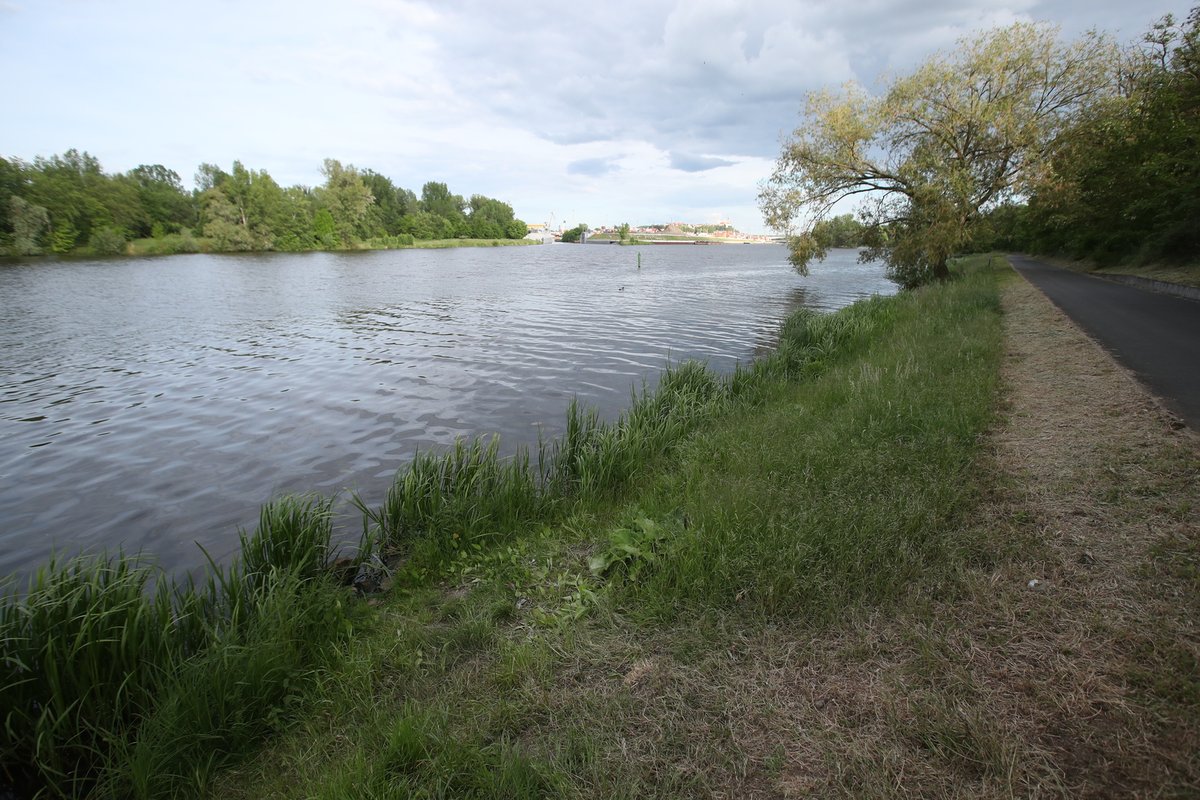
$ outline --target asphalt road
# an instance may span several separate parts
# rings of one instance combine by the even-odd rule
[[[1200,301],[1150,291],[1053,266],[1023,256],[1010,256],[1009,260],[1018,271],[1139,378],[1194,430],[1200,431]]]

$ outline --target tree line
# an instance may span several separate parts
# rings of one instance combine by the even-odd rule
[[[1200,259],[1200,7],[1195,7],[1184,22],[1167,15],[1134,44],[1116,54],[1109,92],[1076,120],[1049,161],[1056,180],[1044,182],[1022,202],[995,208],[987,216],[979,245],[1087,259],[1101,264],[1128,263],[1193,263]]]
[[[1123,46],[1094,31],[1073,42],[1061,42],[1055,27],[1024,23],[988,31],[961,42],[954,52],[934,55],[910,75],[898,77],[877,97],[856,86],[810,94],[802,124],[785,142],[774,172],[761,188],[760,203],[768,224],[789,236],[790,259],[800,273],[832,247],[850,241],[865,246],[864,260],[884,260],[894,278],[908,287],[949,276],[948,259],[957,253],[998,248],[1056,254],[1107,262],[1196,262],[1200,254],[1200,6],[1182,22],[1166,15],[1138,42]],[[831,216],[848,201],[858,204],[854,219]]]
[[[236,160],[229,171],[207,162],[198,168],[193,191],[185,189],[178,173],[162,165],[141,165],[124,173],[107,174],[93,155],[74,150],[29,162],[0,157],[0,253],[20,256],[84,251],[100,255],[127,253],[131,240],[148,240],[141,252],[250,251],[298,251],[412,244],[416,240],[463,238],[490,239],[521,239],[528,230],[509,204],[478,194],[467,199],[452,193],[444,182],[426,182],[420,196],[374,171],[326,159],[322,167],[323,185],[282,187],[264,170],[248,169]]]

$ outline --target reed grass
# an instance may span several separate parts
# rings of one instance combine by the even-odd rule
[[[3,737],[0,748],[5,780],[19,788],[42,788],[58,796],[83,795],[95,780],[95,768],[113,742],[131,733],[142,710],[151,704],[163,668],[174,660],[171,595],[167,589],[149,590],[156,572],[121,554],[110,557],[51,562],[35,574],[23,599],[10,598],[0,606],[0,638],[3,642],[4,676],[0,689],[0,706],[3,710]]]
[[[183,731],[197,732],[189,758],[214,761],[238,728],[241,714],[255,718],[289,692],[289,682],[322,644],[345,633],[344,617],[324,578],[330,556],[330,501],[318,498],[280,498],[264,507],[254,535],[241,534],[241,554],[226,569],[214,566],[203,580],[174,584],[159,569],[121,553],[50,562],[34,574],[23,594],[10,591],[0,603],[0,635],[4,653],[0,698],[3,727],[0,754],[3,781],[21,793],[78,798],[111,783],[116,757],[145,735],[149,719],[160,727],[181,702],[196,711],[185,726],[172,727],[171,738]]]
[[[595,408],[585,408],[574,399],[567,407],[565,433],[551,443],[540,442],[535,459],[527,448],[508,458],[500,456],[498,438],[460,439],[448,451],[419,453],[410,464],[400,470],[379,507],[373,507],[356,495],[353,500],[369,525],[363,549],[410,553],[416,548],[428,555],[445,555],[508,536],[533,522],[549,520],[573,499],[600,499],[626,487],[656,459],[665,454],[690,431],[724,409],[732,401],[731,382],[694,361],[667,367],[655,389],[644,386],[632,394],[630,407],[612,423],[602,420]]]

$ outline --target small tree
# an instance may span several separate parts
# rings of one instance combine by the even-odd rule
[[[366,220],[368,213],[374,202],[374,198],[357,169],[352,165],[343,165],[335,159],[324,159],[322,173],[326,178],[326,184],[317,191],[317,197],[322,206],[329,211],[334,223],[335,231],[341,246],[348,247],[354,242],[360,225]]]
[[[507,226],[505,232],[506,237],[510,239],[523,239],[528,233],[528,227],[526,223],[519,219],[513,219]]]
[[[54,230],[51,239],[51,248],[54,253],[64,254],[70,252],[75,248],[78,238],[78,232],[70,220],[71,219],[67,219],[54,226]]]
[[[588,228],[587,224],[582,223],[562,233],[561,241],[567,243],[576,243],[580,242]]]
[[[894,80],[880,98],[850,86],[839,93],[824,91],[809,95],[804,122],[784,145],[773,173],[760,193],[760,205],[770,226],[789,235],[790,261],[804,275],[810,262],[824,256],[826,245],[812,232],[844,199],[862,198],[859,214],[868,246],[862,260],[884,259],[894,277],[907,287],[948,276],[947,259],[969,240],[981,213],[1015,195],[1025,195],[1050,178],[1052,156],[1076,116],[1113,84],[1110,73],[1116,50],[1107,39],[1091,34],[1071,45],[1060,44],[1056,29],[1040,24],[1018,24],[966,40],[951,55],[933,57],[911,75]]]
[[[9,217],[13,232],[12,251],[13,255],[35,255],[42,252],[42,237],[49,227],[49,215],[45,208],[28,202],[14,194],[9,201]]]
[[[122,231],[112,226],[104,226],[93,231],[89,239],[89,246],[95,255],[120,255],[126,252],[126,237]]]

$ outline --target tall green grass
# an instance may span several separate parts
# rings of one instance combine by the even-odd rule
[[[1001,335],[998,295],[993,274],[976,271],[956,281],[886,300],[866,302],[820,321],[800,319],[796,324],[825,328],[819,336],[787,336],[768,371],[822,373],[812,380],[771,384],[772,401],[764,406],[741,407],[719,427],[691,440],[680,464],[643,498],[639,514],[674,525],[675,536],[660,545],[653,565],[624,586],[632,608],[655,609],[669,616],[688,606],[758,608],[767,613],[833,614],[852,604],[885,602],[911,590],[937,592],[931,581],[980,554],[955,521],[972,506],[979,439],[992,421]]]
[[[722,377],[697,361],[668,366],[653,389],[645,385],[633,391],[628,409],[612,422],[603,421],[596,410],[572,401],[567,410],[564,434],[550,443],[540,442],[535,458],[526,449],[507,459],[500,455],[497,439],[460,440],[445,453],[422,453],[398,473],[381,504],[374,508],[359,497],[353,498],[368,524],[367,547],[394,553],[420,552],[438,558],[467,546],[500,539],[532,523],[549,521],[573,500],[593,501],[609,498],[635,484],[658,461],[704,423],[738,405],[752,405],[762,400],[771,385],[818,374],[847,352],[849,344],[865,341],[887,319],[889,306],[885,301],[868,301],[833,315],[801,311],[783,325],[777,349],[770,355]]]
[[[160,776],[178,773],[196,777],[195,763],[219,763],[248,721],[263,719],[291,690],[290,683],[324,644],[345,632],[344,613],[326,578],[331,536],[331,501],[317,498],[283,498],[264,506],[257,531],[241,539],[241,554],[228,568],[212,568],[204,580],[174,584],[158,570],[124,554],[53,561],[36,572],[23,593],[10,592],[0,603],[0,639],[3,643],[3,669],[0,690],[2,780],[22,793],[75,798],[114,784],[123,752],[143,753],[149,742],[192,738],[188,753],[176,753],[175,770],[155,769]],[[187,720],[156,739],[147,736],[173,718]],[[145,796],[127,784],[108,793],[114,796]]]

